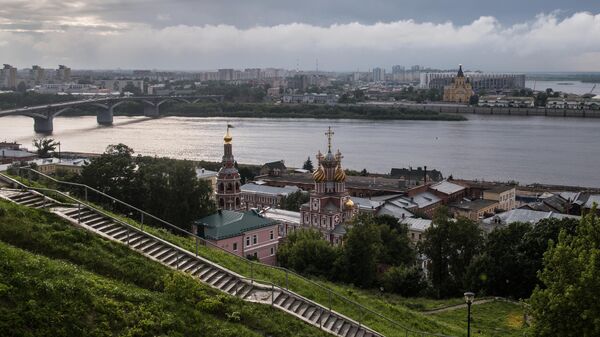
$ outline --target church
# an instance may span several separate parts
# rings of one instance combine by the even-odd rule
[[[316,229],[320,231],[325,239],[334,245],[341,244],[343,237],[346,233],[346,229],[345,224],[357,213],[357,209],[351,199],[345,185],[346,175],[340,161],[344,158],[338,149],[335,155],[332,152],[332,137],[334,134],[330,126],[328,130],[325,134],[328,140],[328,150],[325,156],[319,151],[316,156],[317,162],[317,167],[313,174],[314,188],[310,196],[310,201],[306,204],[302,205],[300,211],[302,227]]]
[[[469,78],[465,77],[462,69],[462,65],[459,65],[459,69],[457,75],[452,79],[452,83],[449,85],[444,87],[443,101],[447,102],[462,103],[469,103],[470,99],[474,94],[474,92],[471,84]]]

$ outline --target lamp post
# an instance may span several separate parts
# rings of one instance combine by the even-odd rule
[[[475,295],[473,292],[465,292],[464,294],[464,298],[468,308],[468,332],[467,337],[470,337],[470,333],[471,313],[471,306],[473,302]]]

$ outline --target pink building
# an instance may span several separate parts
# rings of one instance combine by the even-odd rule
[[[272,219],[265,218],[254,210],[246,211],[220,210],[216,213],[196,221],[202,237],[210,241],[214,244],[241,257],[254,257],[263,263],[274,265],[276,264],[276,255],[279,239],[278,229],[279,223]]]

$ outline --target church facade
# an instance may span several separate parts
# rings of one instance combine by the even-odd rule
[[[444,87],[443,101],[447,102],[462,103],[469,103],[470,99],[474,94],[474,92],[471,84],[469,78],[465,77],[462,69],[462,65],[459,65],[459,69],[457,75],[453,79],[451,84]]]
[[[328,138],[328,150],[325,156],[319,151],[316,156],[317,162],[317,167],[313,174],[314,184],[314,189],[310,196],[309,202],[301,207],[300,211],[302,227],[316,229],[322,233],[324,238],[332,244],[336,245],[342,243],[343,236],[346,234],[346,223],[355,215],[357,211],[346,189],[345,183],[346,179],[346,175],[341,165],[341,161],[343,157],[339,150],[334,155],[331,150],[333,132],[330,127],[326,135]]]
[[[224,137],[224,154],[222,158],[222,166],[218,172],[216,184],[216,196],[217,206],[219,210],[238,210],[242,209],[240,176],[235,164],[235,160],[232,151],[232,141],[233,139],[230,133],[230,128],[233,126],[227,125],[227,131]]]

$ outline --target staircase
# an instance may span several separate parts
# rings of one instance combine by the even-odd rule
[[[25,206],[37,208],[44,208],[64,218],[74,224],[108,239],[119,242],[144,255],[169,267],[186,273],[212,287],[247,301],[271,305],[304,321],[336,336],[347,337],[378,337],[382,335],[351,319],[288,290],[272,284],[262,284],[235,273],[179,247],[125,223],[97,209],[80,204],[74,205],[61,203],[33,190],[0,189],[0,197]]]

